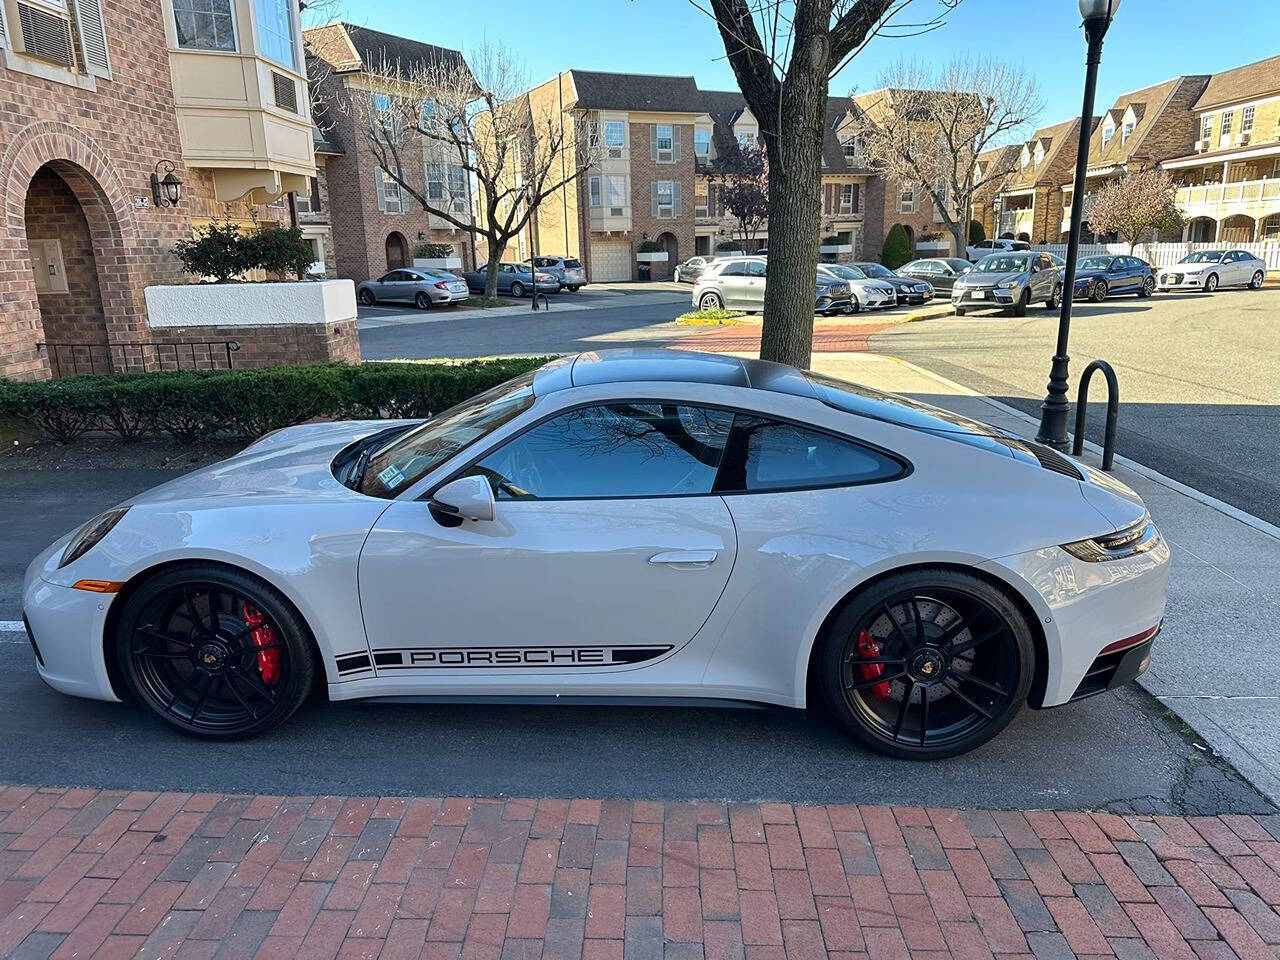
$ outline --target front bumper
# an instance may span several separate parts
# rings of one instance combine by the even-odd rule
[[[111,683],[105,659],[103,639],[108,610],[114,595],[93,593],[55,584],[37,578],[24,589],[23,610],[29,638],[38,653],[36,668],[41,679],[53,689],[68,695],[107,701],[120,701]]]
[[[933,299],[935,295],[933,291],[913,291],[897,290],[896,300],[898,304],[921,305]]]
[[[968,288],[952,292],[951,303],[956,306],[1009,306],[1015,303],[1020,291],[1017,287],[1009,289],[983,288],[976,290]]]
[[[815,312],[822,313],[838,312],[848,309],[852,307],[852,300],[850,295],[842,295],[834,298],[822,297],[817,298],[815,305]]]
[[[1181,273],[1173,271],[1162,271],[1157,274],[1157,287],[1162,290],[1173,289],[1202,289],[1204,284],[1204,275],[1197,273]]]

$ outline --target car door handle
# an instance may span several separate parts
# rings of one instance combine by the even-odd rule
[[[715,561],[719,552],[715,550],[689,550],[687,551],[672,551],[657,554],[649,558],[648,563],[678,566],[697,567],[706,567]]]

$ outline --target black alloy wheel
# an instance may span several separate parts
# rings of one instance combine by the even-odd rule
[[[172,567],[143,584],[129,599],[119,621],[116,644],[119,667],[133,694],[153,713],[184,732],[207,739],[228,740],[256,735],[286,720],[303,702],[312,684],[314,668],[305,624],[280,594],[250,575],[213,564],[194,563]]]
[[[1103,280],[1100,280],[1094,285],[1091,296],[1091,300],[1095,303],[1101,303],[1107,298],[1109,291],[1107,283]]]
[[[360,303],[366,305],[374,305],[376,302],[376,297],[368,288],[360,289],[359,298]]]
[[[420,310],[430,310],[433,304],[430,296],[425,292],[418,292],[415,296],[414,302],[416,307]]]
[[[1024,290],[1013,308],[1014,315],[1018,317],[1025,316],[1029,305],[1031,292],[1029,288]]]
[[[1147,298],[1152,296],[1155,292],[1156,282],[1153,276],[1147,276],[1144,279],[1138,293],[1139,298]]]
[[[821,681],[827,703],[847,731],[858,741],[881,753],[907,759],[940,759],[966,752],[989,740],[1010,722],[1025,701],[1033,673],[1034,649],[1027,620],[1004,591],[977,577],[956,570],[917,570],[889,577],[855,597],[838,616],[824,640]]]
[[[1050,310],[1057,310],[1061,305],[1062,289],[1062,284],[1055,284],[1045,304],[1046,308]]]

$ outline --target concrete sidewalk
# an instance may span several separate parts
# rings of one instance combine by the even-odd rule
[[[1118,456],[1114,474],[1140,494],[1174,551],[1174,566],[1164,630],[1156,646],[1152,666],[1139,682],[1190,726],[1206,744],[1230,762],[1272,802],[1280,803],[1280,622],[1280,529]],[[819,370],[883,390],[905,394],[1032,438],[1038,424],[1022,413],[902,360],[868,353],[815,354],[814,365]],[[1098,466],[1098,450],[1086,450],[1085,459]]]

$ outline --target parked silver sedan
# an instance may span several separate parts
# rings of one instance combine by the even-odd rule
[[[359,302],[365,305],[372,305],[382,301],[412,302],[417,308],[425,310],[435,306],[465,302],[471,293],[465,280],[447,271],[415,268],[393,270],[379,278],[362,282],[357,291]]]

